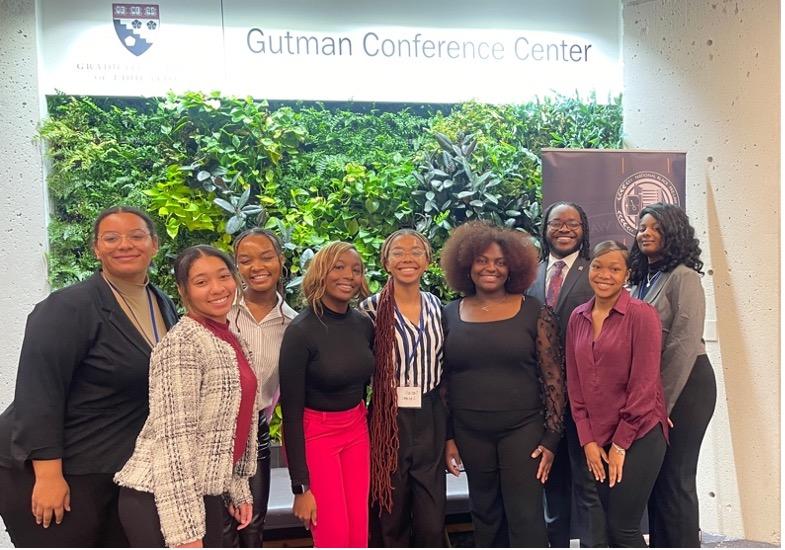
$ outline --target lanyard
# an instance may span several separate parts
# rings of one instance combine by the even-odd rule
[[[417,329],[417,337],[411,349],[410,353],[405,356],[404,367],[405,382],[408,387],[410,379],[409,373],[412,369],[410,368],[415,359],[417,350],[422,339],[424,331],[424,311],[425,307],[424,302],[421,297],[421,308],[419,322]],[[395,311],[397,316],[402,326],[406,326],[406,320],[396,306]]]
[[[152,329],[155,341],[154,343],[149,340],[143,329],[143,328],[130,304],[121,292],[108,278],[104,277],[104,279],[123,301],[131,315],[132,316],[137,328],[143,337],[153,348],[160,340],[155,317],[155,312],[152,299],[152,293],[149,288],[145,288],[147,297]]]
[[[160,340],[159,333],[158,334],[157,324],[155,316],[155,312],[152,299],[152,293],[149,288],[146,288],[147,294],[149,310],[152,328],[155,341],[157,344]]]

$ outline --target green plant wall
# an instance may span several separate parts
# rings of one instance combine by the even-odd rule
[[[372,290],[384,282],[377,255],[385,235],[400,227],[417,227],[428,233],[437,251],[453,226],[466,219],[481,218],[536,232],[541,221],[541,148],[548,147],[615,148],[621,147],[621,99],[600,105],[594,98],[551,98],[519,105],[498,106],[476,103],[394,109],[365,105],[326,106],[312,103],[269,106],[268,102],[222,97],[217,94],[190,93],[151,100],[50,96],[49,115],[40,132],[51,160],[48,179],[51,201],[49,276],[54,289],[87,277],[96,267],[89,243],[91,222],[102,208],[116,204],[129,204],[148,210],[158,223],[162,244],[152,275],[171,295],[176,295],[170,270],[172,256],[189,244],[208,243],[230,250],[232,235],[257,223],[270,227],[283,237],[291,273],[289,300],[297,305],[296,292],[305,263],[324,242],[337,239],[352,241],[366,259]],[[429,289],[446,300],[450,296],[435,265],[425,278]]]

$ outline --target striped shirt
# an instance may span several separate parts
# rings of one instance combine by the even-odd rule
[[[240,303],[233,306],[228,316],[231,330],[242,338],[251,350],[254,370],[258,380],[257,391],[257,407],[261,410],[266,409],[274,405],[279,393],[279,355],[284,332],[286,328],[298,313],[284,302],[282,296],[278,293],[278,301],[272,309],[261,321],[257,322],[246,305],[245,300],[241,299]]]
[[[444,336],[442,324],[442,305],[438,298],[430,293],[421,291],[421,311],[419,323],[413,323],[395,307],[396,361],[396,374],[399,387],[420,387],[423,394],[427,393],[440,384],[443,371],[443,354]],[[379,296],[378,292],[361,302],[358,309],[366,312],[375,323]]]

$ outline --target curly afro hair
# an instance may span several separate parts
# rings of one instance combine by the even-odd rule
[[[442,248],[440,263],[447,282],[450,288],[465,295],[473,295],[476,291],[475,286],[470,276],[471,268],[475,259],[480,255],[493,243],[497,243],[503,251],[509,271],[509,276],[504,289],[511,294],[522,294],[530,287],[536,276],[538,261],[538,250],[531,236],[523,231],[498,227],[485,222],[472,221],[455,228]]]
[[[694,228],[690,224],[689,219],[683,209],[676,205],[663,203],[654,203],[642,209],[639,215],[639,220],[648,214],[655,218],[659,224],[663,242],[663,257],[661,270],[667,273],[682,263],[702,275],[703,263],[700,258],[701,252],[699,241],[695,236]],[[636,238],[633,242],[630,254],[631,275],[630,280],[632,284],[639,284],[644,280],[648,272],[648,258],[640,251]]]

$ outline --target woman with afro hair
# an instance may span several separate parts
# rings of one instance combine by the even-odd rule
[[[656,203],[641,210],[637,235],[631,251],[631,279],[634,296],[652,304],[657,310],[661,320],[663,335],[661,370],[665,400],[671,424],[669,447],[648,504],[651,547],[699,547],[699,513],[696,483],[697,463],[701,444],[716,404],[716,382],[712,367],[706,354],[702,337],[705,313],[704,291],[700,281],[703,265],[700,259],[701,250],[687,216],[681,208],[672,204]]]
[[[537,274],[538,253],[531,237],[525,232],[497,227],[481,222],[470,222],[455,229],[443,247],[441,263],[449,287],[463,296],[445,306],[445,375],[451,420],[445,454],[448,469],[457,477],[462,460],[467,473],[476,545],[480,547],[548,547],[543,511],[543,485],[547,480],[557,446],[562,434],[566,392],[557,324],[553,312],[534,298],[522,296]]]

